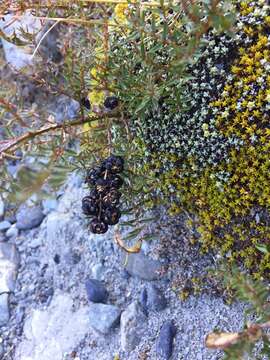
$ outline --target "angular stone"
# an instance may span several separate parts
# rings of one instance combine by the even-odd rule
[[[0,294],[6,292],[14,291],[15,287],[15,282],[17,274],[17,268],[20,261],[20,257],[15,245],[1,242],[0,245]]]
[[[160,290],[155,286],[151,284],[149,286],[144,288],[141,294],[140,299],[141,304],[146,312],[150,310],[158,311],[163,310],[166,306],[166,300],[164,296]]]
[[[74,304],[70,295],[65,293],[56,293],[53,298],[49,307],[44,310],[33,310],[25,321],[24,332],[24,340],[17,346],[14,360],[56,360],[64,359],[66,353],[69,353],[82,341],[89,330],[88,306],[84,306],[74,311]]]
[[[29,230],[31,229],[39,226],[43,220],[45,216],[42,211],[42,207],[37,205],[32,207],[24,206],[20,207],[16,215],[16,221],[17,219],[16,227],[20,230]]]
[[[8,296],[10,296],[6,293],[2,293],[4,294],[0,294],[0,327],[7,324],[9,320],[10,316],[9,311]]]
[[[99,303],[105,303],[108,298],[108,294],[109,295],[104,285],[99,280],[93,279],[87,279],[85,283],[87,294],[88,300],[92,302]]]
[[[112,328],[118,325],[121,313],[121,311],[117,306],[104,304],[97,304],[94,303],[90,304],[90,326],[95,330],[103,334],[106,334],[110,332]]]
[[[142,308],[138,302],[132,302],[121,315],[121,323],[120,327],[121,335],[121,347],[123,351],[132,351],[139,343],[144,334],[145,330],[145,326],[147,321],[147,318]]]
[[[5,220],[3,221],[1,221],[0,224],[0,231],[5,231],[11,227],[11,223],[9,221]]]
[[[172,321],[167,321],[162,325],[157,341],[156,346],[156,350],[157,354],[161,357],[162,360],[168,360],[171,358],[173,351],[173,346],[174,338],[176,334],[176,329]]]
[[[132,254],[129,255],[127,264],[126,269],[130,275],[138,277],[144,280],[150,280],[148,281],[160,279],[159,278],[161,277],[159,273],[162,269],[162,264],[157,260],[152,259],[146,256],[141,252],[140,253]]]

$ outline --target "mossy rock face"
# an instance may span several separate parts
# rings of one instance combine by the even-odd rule
[[[149,109],[143,117],[138,116],[134,125],[134,132],[150,153],[143,171],[153,175],[158,192],[174,200],[172,207],[173,213],[184,207],[197,216],[203,249],[216,248],[230,260],[239,259],[258,277],[269,274],[270,262],[270,252],[259,250],[260,246],[268,242],[270,235],[270,163],[269,159],[270,149],[270,41],[268,37],[270,33],[270,6],[263,1],[234,1],[237,15],[234,36],[230,36],[210,30],[204,37],[204,46],[197,61],[187,67],[190,78],[184,83],[185,104],[179,104],[179,111],[171,111],[171,104],[177,102],[172,86],[170,97],[164,98],[154,107]]]

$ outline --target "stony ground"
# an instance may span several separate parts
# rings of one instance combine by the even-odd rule
[[[63,190],[61,197],[44,201],[42,206],[25,206],[20,208],[13,218],[2,215],[0,253],[0,303],[1,343],[0,348],[1,358],[7,360],[89,359],[110,360],[168,359],[173,346],[171,359],[198,360],[221,359],[222,355],[206,349],[204,345],[205,335],[214,328],[221,328],[227,330],[237,330],[242,322],[243,305],[237,303],[228,306],[210,285],[201,284],[202,292],[197,295],[192,294],[185,300],[178,297],[186,290],[185,280],[205,274],[207,268],[214,266],[214,258],[200,255],[195,247],[190,246],[182,229],[184,225],[179,223],[165,226],[165,218],[151,225],[160,230],[158,239],[144,245],[142,253],[129,256],[126,264],[124,255],[113,240],[113,231],[103,235],[93,235],[88,232],[87,223],[80,212],[80,206],[85,190],[80,177],[74,175]],[[4,220],[7,226],[3,230]]]

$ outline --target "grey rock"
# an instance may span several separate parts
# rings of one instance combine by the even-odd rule
[[[43,220],[45,216],[42,211],[42,210],[41,206],[37,205],[38,206],[29,207],[22,205],[19,209],[16,215],[16,221],[17,219],[16,227],[20,230],[29,230],[36,227],[40,225]]]
[[[151,284],[150,286],[144,288],[141,293],[140,300],[142,306],[146,312],[147,314],[149,310],[159,311],[165,309],[166,305],[166,300],[164,296],[160,290],[155,286]]]
[[[0,224],[0,231],[5,231],[11,227],[11,223],[9,221],[5,220],[3,221],[1,221]]]
[[[97,304],[93,303],[91,304],[90,305],[90,314],[89,319],[90,317],[90,326],[95,330],[103,334],[106,334],[110,332],[112,328],[113,328],[119,324],[120,314],[121,316],[121,311],[117,306],[105,304]]]
[[[17,250],[15,245],[7,243],[0,243],[0,294],[6,292],[14,291],[15,287],[15,282],[17,274],[17,268],[20,262],[20,258]]]
[[[80,103],[75,100],[65,95],[61,95],[56,99],[56,103],[54,105],[53,114],[55,118],[55,121],[59,124],[65,122],[63,121],[68,121],[74,119],[77,115],[80,108]]]
[[[3,355],[4,357],[4,348],[2,344],[0,344],[0,359]]]
[[[139,343],[145,331],[145,327],[147,318],[142,308],[138,302],[132,302],[121,315],[120,329],[121,335],[121,347],[123,351],[132,351]]]
[[[6,293],[2,293],[4,294],[0,294],[0,327],[7,324],[9,320],[10,316],[9,311],[8,296],[10,296]]]
[[[25,321],[23,339],[16,348],[14,360],[30,359],[33,360],[46,360],[51,359],[58,360],[65,358],[65,353],[70,353],[82,341],[89,330],[88,307],[86,306],[78,308],[74,312],[74,304],[70,294],[60,292],[55,294],[49,306],[44,310],[32,310]]]
[[[18,236],[19,231],[16,226],[12,225],[6,232],[7,233],[5,233],[8,238],[14,238]]]
[[[86,280],[85,284],[88,300],[92,302],[99,303],[105,303],[107,300],[109,295],[104,285],[99,280],[93,279],[90,279]]]
[[[171,357],[173,352],[173,348],[174,338],[176,334],[176,329],[172,321],[167,321],[162,325],[156,344],[156,351],[159,356],[162,360],[169,360]]]
[[[0,218],[4,216],[5,208],[5,206],[3,201],[0,197]]]
[[[141,252],[140,253],[132,254],[129,255],[127,264],[126,269],[130,275],[138,277],[144,280],[156,280],[160,278],[159,272],[162,270],[162,264],[157,260],[152,259],[146,256]]]

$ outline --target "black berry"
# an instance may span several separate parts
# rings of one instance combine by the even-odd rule
[[[103,162],[102,166],[107,170],[113,174],[121,173],[124,169],[124,160],[123,158],[119,156],[111,155],[108,159]]]
[[[102,214],[102,220],[103,220],[105,224],[111,225],[115,225],[118,223],[121,216],[120,210],[117,208],[114,207],[110,208],[106,208]]]
[[[82,210],[84,214],[90,216],[97,215],[98,213],[98,209],[97,202],[94,200],[89,197],[91,196],[87,196],[82,199]]]
[[[106,233],[108,229],[108,225],[102,221],[101,221],[97,218],[93,218],[90,224],[90,231],[95,234],[102,234]]]
[[[92,168],[87,171],[87,173],[85,181],[87,183],[94,186],[99,178],[102,176],[102,169],[100,168]]]
[[[120,196],[121,198],[121,193],[114,188],[111,188],[109,192],[105,195],[102,201],[102,203],[104,207],[117,206],[119,204]]]
[[[112,110],[114,109],[118,106],[119,102],[118,98],[114,96],[110,96],[105,99],[104,104],[105,108],[110,109],[108,110]]]
[[[85,108],[89,110],[91,109],[91,105],[89,100],[86,96],[84,99],[83,97],[80,101],[81,105],[85,107]]]
[[[124,182],[122,178],[123,177],[118,176],[120,175],[115,175],[114,178],[113,176],[111,180],[110,178],[110,186],[113,188],[117,188],[117,189],[121,188]]]

